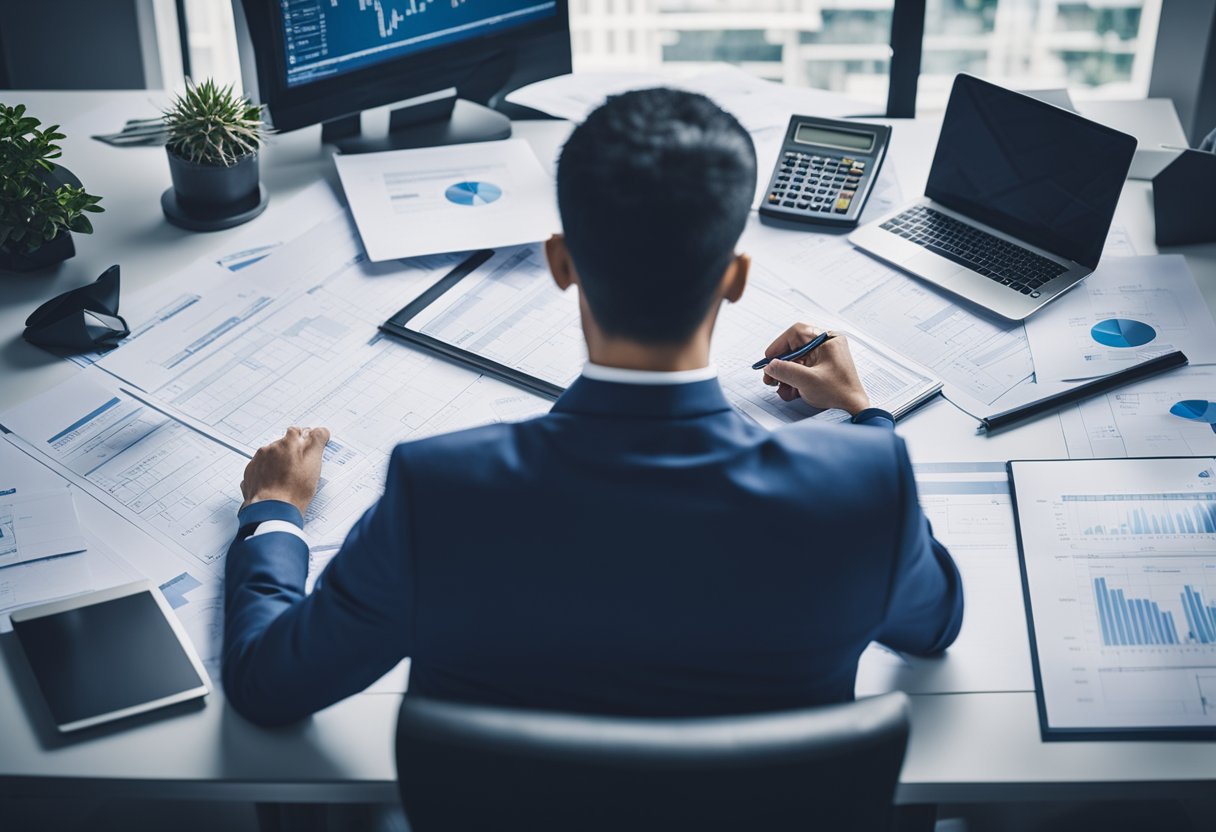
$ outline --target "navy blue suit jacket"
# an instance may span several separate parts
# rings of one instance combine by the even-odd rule
[[[549,414],[523,423],[494,425],[400,445],[391,456],[384,496],[357,523],[311,595],[304,596],[307,545],[292,534],[273,532],[247,538],[257,522],[274,518],[300,522],[299,511],[284,502],[258,502],[240,512],[241,532],[228,552],[222,681],[235,710],[260,723],[290,723],[362,689],[406,657],[412,657],[410,691],[440,698],[556,710],[635,715],[707,715],[783,709],[851,699],[859,655],[872,639],[920,655],[944,650],[958,634],[963,604],[959,574],[922,514],[905,446],[882,417],[860,425],[799,424],[768,433],[733,411],[715,380],[668,386],[614,384],[582,378],[559,399]]]

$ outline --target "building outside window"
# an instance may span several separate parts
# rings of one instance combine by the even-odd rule
[[[789,84],[834,90],[872,102],[879,113],[886,104],[890,26],[894,0],[570,0],[573,58],[576,71],[667,70],[689,75],[721,63],[731,63],[760,77]],[[918,104],[921,113],[942,109],[955,73],[968,72],[1015,89],[1069,88],[1076,98],[1137,98],[1146,95],[1162,0],[928,0]],[[230,4],[216,0],[186,0],[194,74],[240,83]]]

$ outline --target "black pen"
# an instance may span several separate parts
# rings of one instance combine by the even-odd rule
[[[982,419],[976,433],[992,433],[1049,413],[1069,404],[1074,404],[1100,394],[1110,392],[1129,383],[1142,380],[1187,364],[1187,357],[1181,351],[1174,351],[1048,397],[1021,405],[1010,410]]]
[[[771,361],[776,360],[788,361],[798,359],[808,354],[834,336],[830,333],[826,331],[816,337],[810,342],[802,347],[783,355],[772,358],[765,358],[752,365],[752,370],[762,369],[768,366]]]

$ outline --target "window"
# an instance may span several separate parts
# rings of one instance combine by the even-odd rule
[[[890,26],[895,0],[599,0],[569,0],[575,70],[652,70],[664,65],[689,75],[718,63],[731,63],[762,77],[791,84],[835,90],[873,103],[877,113],[886,106],[890,53]],[[1069,88],[1075,97],[1135,98],[1146,95],[1162,0],[927,0],[918,107],[923,113],[942,109],[955,73],[968,72],[1015,89]],[[230,3],[213,0],[186,0],[194,75],[240,84]]]
[[[768,79],[835,90],[872,102],[878,112],[886,105],[890,55],[889,42],[893,0],[631,0],[632,14],[608,16],[580,14],[576,5],[570,15],[574,32],[624,26],[629,33],[620,52],[612,55],[578,47],[584,42],[575,34],[575,71],[620,68],[655,69],[665,64],[691,74],[716,62],[729,62]],[[1162,0],[927,0],[918,108],[925,112],[942,109],[955,74],[966,71],[1018,90],[1069,86],[1075,97],[1139,97],[1146,94]]]

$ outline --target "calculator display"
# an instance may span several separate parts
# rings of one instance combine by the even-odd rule
[[[799,124],[795,130],[794,141],[803,144],[810,144],[855,151],[868,152],[873,148],[875,139],[874,134],[828,129],[810,124]]]

